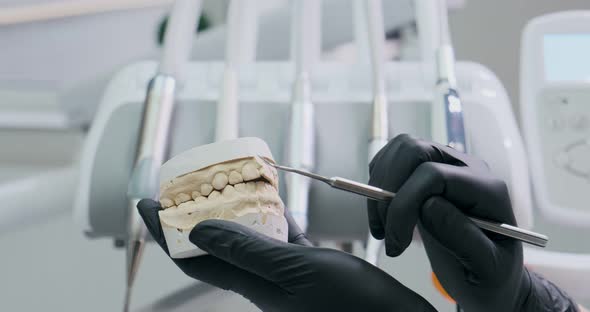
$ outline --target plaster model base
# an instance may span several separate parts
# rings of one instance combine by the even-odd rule
[[[273,238],[287,242],[288,228],[284,214],[284,206],[278,194],[278,177],[276,169],[266,164],[260,157],[274,161],[271,152],[265,142],[257,138],[240,138],[196,147],[180,154],[163,164],[160,173],[160,201],[164,210],[159,212],[162,229],[172,258],[186,258],[206,254],[188,240],[191,229],[201,221],[209,219],[224,219],[244,225]]]

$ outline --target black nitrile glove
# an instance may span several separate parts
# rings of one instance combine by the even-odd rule
[[[173,260],[185,273],[191,277],[221,288],[239,293],[265,311],[436,311],[428,302],[386,273],[357,257],[335,250],[311,247],[309,242],[287,212],[286,215],[289,225],[289,244],[268,237],[234,222],[219,220],[207,220],[200,223],[192,230],[189,239],[200,248],[210,254],[192,258]],[[153,237],[167,253],[168,251],[158,218],[159,203],[149,200],[142,200],[138,205],[139,211]]]
[[[556,287],[544,282],[536,275],[530,273],[524,268],[522,246],[519,241],[479,229],[466,215],[516,225],[508,191],[504,182],[493,177],[484,163],[476,158],[459,152],[447,146],[415,139],[407,135],[400,135],[389,142],[375,157],[370,165],[370,184],[397,193],[390,203],[379,203],[369,199],[368,208],[371,234],[378,239],[385,239],[386,253],[390,256],[396,256],[402,253],[411,241],[414,227],[418,225],[432,268],[444,288],[466,312],[507,311],[576,311],[574,303]]]

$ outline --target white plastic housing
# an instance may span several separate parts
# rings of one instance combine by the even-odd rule
[[[589,186],[590,170],[588,166],[590,157],[590,145],[588,141],[590,134],[590,80],[590,68],[587,64],[587,56],[580,55],[581,45],[578,50],[568,46],[553,46],[552,51],[558,53],[549,55],[550,38],[582,39],[590,44],[590,11],[569,11],[542,16],[532,20],[525,28],[522,39],[521,58],[521,110],[523,131],[527,146],[536,205],[546,218],[554,223],[583,228],[590,225],[590,210],[587,203],[587,191]],[[580,79],[579,73],[587,69],[586,79]],[[555,75],[555,69],[559,69],[559,75]]]
[[[86,140],[81,159],[81,176],[75,205],[76,219],[86,233],[95,237],[124,237],[125,196],[133,142],[146,84],[156,70],[155,62],[143,62],[128,66],[115,76],[107,89],[100,109]],[[367,157],[372,90],[370,82],[370,68],[365,64],[343,66],[339,63],[319,63],[312,77],[317,136],[315,172],[326,175],[337,175],[360,181],[367,180]],[[530,229],[532,222],[528,168],[523,145],[507,94],[495,75],[483,66],[473,63],[457,62],[457,76],[464,104],[466,130],[471,153],[487,162],[495,175],[507,182],[518,225]],[[262,137],[279,161],[284,163],[290,97],[294,69],[291,63],[268,62],[245,65],[240,76],[239,91],[242,108],[240,112],[240,135]],[[174,120],[175,129],[172,133],[170,155],[176,155],[189,148],[210,142],[214,139],[215,104],[220,94],[219,80],[223,75],[224,63],[188,63],[186,84],[190,87],[180,89],[177,95],[177,113]],[[402,132],[425,138],[430,136],[431,85],[422,78],[421,63],[393,62],[384,65],[390,109],[390,138]],[[366,214],[362,208],[366,202],[363,198],[342,192],[336,192],[321,183],[312,183],[310,195],[310,219],[308,234],[318,239],[346,240],[366,238]],[[285,191],[282,195],[284,203],[289,194]]]

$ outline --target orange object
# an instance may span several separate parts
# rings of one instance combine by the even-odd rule
[[[456,303],[454,299],[449,295],[441,284],[434,272],[432,272],[431,275],[431,277],[433,284],[442,296],[450,302],[452,303]]]

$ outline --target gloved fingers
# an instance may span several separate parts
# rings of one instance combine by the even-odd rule
[[[432,171],[431,176],[435,177],[444,182],[444,186],[443,197],[454,204],[458,208],[467,215],[515,225],[516,223],[510,200],[508,189],[504,181],[496,178],[489,173],[482,174],[473,171],[471,167],[459,167],[442,164],[433,164],[430,166],[426,165],[425,171]]]
[[[479,159],[462,153],[448,146],[445,146],[437,143],[425,141],[415,138],[407,134],[400,134],[393,139],[374,157],[369,166],[370,180],[369,184],[385,189],[396,192],[419,165],[425,162],[433,162],[444,163],[457,166],[469,166],[474,172],[483,173],[488,173],[489,171],[487,164]]]
[[[506,186],[502,182],[487,175],[474,174],[470,168],[430,162],[426,162],[420,165],[400,189],[389,205],[387,214],[385,239],[386,253],[390,256],[396,256],[402,253],[412,240],[413,231],[417,221],[420,209],[429,198],[435,196],[442,196],[462,211],[469,215],[486,219],[514,224],[514,216],[512,211]]]
[[[431,143],[418,140],[406,134],[401,134],[392,139],[375,157],[371,163],[369,172],[370,176],[369,180],[369,184],[389,191],[396,192],[417,167],[423,162],[432,161],[441,161],[442,159],[437,150],[432,147]]]
[[[305,246],[314,246],[308,239],[305,233],[300,228],[295,221],[292,216],[286,208],[284,214],[288,224],[288,242],[291,243],[300,245]]]
[[[381,215],[381,213],[378,206],[379,202],[371,199],[367,199],[367,203],[368,219],[370,232],[373,237],[377,239],[383,239],[385,236],[385,230],[384,225],[382,220],[385,220],[385,215]]]
[[[148,230],[154,239],[167,254],[169,254],[168,248],[164,237],[160,223],[158,212],[162,209],[159,202],[149,199],[142,199],[137,205],[138,211],[144,222]]]
[[[269,237],[237,223],[223,220],[205,220],[197,225],[190,233],[189,239],[200,248],[212,255],[235,266],[259,276],[269,281],[279,284],[283,279],[288,278],[292,271],[301,265],[301,257],[296,248],[306,248],[306,247],[285,243]]]
[[[369,166],[369,185],[375,186],[389,191],[396,192],[419,165],[423,162],[442,159],[435,149],[429,143],[418,140],[406,134],[401,134],[390,140],[386,146],[374,157]],[[384,224],[386,219],[388,207],[388,203],[369,200],[367,207],[369,225],[371,233],[376,239],[383,239],[385,234]]]
[[[484,278],[488,277],[496,271],[495,260],[496,248],[494,244],[473,222],[451,203],[442,197],[435,196],[428,199],[423,205],[420,213],[421,229],[428,232],[431,236],[448,250],[466,269],[479,275]]]

